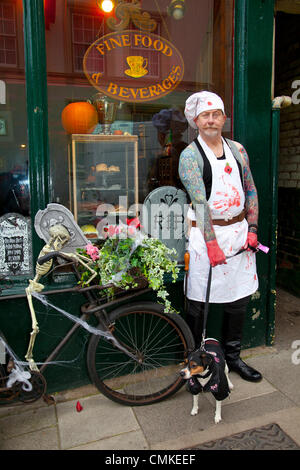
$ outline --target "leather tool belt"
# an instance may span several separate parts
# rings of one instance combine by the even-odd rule
[[[235,223],[240,222],[245,219],[245,211],[243,208],[243,210],[239,215],[227,220],[223,219],[213,219],[212,221],[213,225],[217,225],[224,226],[230,225]],[[197,223],[196,221],[192,221],[192,227],[197,227]]]

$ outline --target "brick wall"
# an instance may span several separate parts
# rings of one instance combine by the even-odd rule
[[[289,107],[281,110],[280,123],[280,146],[279,163],[278,186],[288,188],[296,188],[300,189],[300,105],[293,104]],[[299,59],[299,65],[296,71],[298,77],[300,77],[300,57]],[[282,94],[287,94],[291,97],[291,89]],[[300,47],[299,49],[299,55],[300,53]]]
[[[300,208],[300,104],[293,104],[289,107],[281,110],[280,121],[280,143],[278,185],[278,240],[277,261],[277,284],[294,294],[300,296],[300,220],[299,216]],[[300,48],[299,25],[299,15],[290,15],[278,13],[276,19],[275,79],[275,96],[285,95],[290,96],[296,91],[292,86],[293,82],[300,79]]]

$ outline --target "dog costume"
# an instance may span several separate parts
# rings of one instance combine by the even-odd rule
[[[202,379],[210,377],[210,378],[203,388],[195,375],[188,380],[187,385],[187,390],[195,396],[201,392],[211,392],[214,396],[216,400],[221,401],[228,397],[230,393],[230,391],[227,378],[225,374],[225,360],[223,352],[218,341],[213,339],[205,340],[205,351],[213,357],[206,374],[201,376]]]

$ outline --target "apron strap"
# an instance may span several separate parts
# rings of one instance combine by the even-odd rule
[[[244,180],[243,173],[243,167],[241,161],[241,157],[237,148],[235,144],[227,138],[223,137],[230,150],[236,161],[238,166],[240,177],[243,189],[245,190]]]
[[[193,142],[194,142],[200,154],[199,159],[202,155],[203,165],[199,166],[199,168],[203,167],[202,176],[206,192],[206,198],[208,201],[211,193],[212,181],[212,172],[211,165],[208,158],[205,153],[198,139],[199,138],[195,138]]]

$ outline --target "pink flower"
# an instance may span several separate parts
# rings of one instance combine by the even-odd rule
[[[121,233],[122,229],[122,226],[118,225],[109,225],[104,227],[104,236],[105,238],[110,237],[112,237]]]
[[[92,259],[94,261],[98,259],[99,259],[99,252],[98,248],[90,243],[86,246],[86,251],[87,253]]]
[[[133,227],[129,226],[128,229],[128,234],[129,236],[133,236],[136,235],[136,227],[132,226]]]

